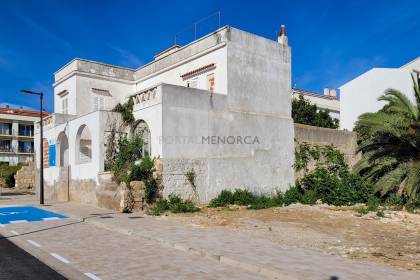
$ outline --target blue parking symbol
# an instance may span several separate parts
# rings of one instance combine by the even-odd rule
[[[26,222],[31,222],[52,220],[68,218],[66,216],[34,207],[28,206],[24,206],[2,207],[0,205],[0,225],[15,223]]]

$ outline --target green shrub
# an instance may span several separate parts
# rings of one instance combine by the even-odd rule
[[[301,198],[301,203],[305,204],[314,205],[318,199],[317,194],[316,192],[312,190],[309,190],[304,192]]]
[[[209,206],[210,207],[214,208],[219,207],[223,207],[233,203],[234,201],[232,192],[228,190],[222,190],[222,192],[216,197],[210,201]]]
[[[228,190],[224,190],[215,198],[210,201],[208,207],[214,208],[219,207],[223,207],[229,205],[235,205],[248,206],[248,209],[262,209],[281,206],[283,205],[283,195],[280,191],[275,195],[271,197],[266,196],[262,196],[256,195],[246,190],[237,189],[233,192]]]
[[[199,211],[199,207],[198,209],[190,200],[182,200],[179,196],[174,194],[170,194],[168,198],[168,206],[169,210],[173,213],[192,212],[194,212]]]
[[[318,147],[304,143],[299,145],[295,152],[296,161],[294,166],[296,171],[304,171],[304,176],[300,179],[296,181],[296,186],[301,190],[301,194],[306,196],[302,203],[313,204],[315,199],[320,199],[323,203],[327,203],[333,205],[352,205],[358,203],[366,203],[373,192],[371,185],[361,179],[359,175],[350,173],[349,168],[345,160],[344,156],[339,150],[332,146]],[[314,166],[310,170],[309,166]]]
[[[174,194],[170,194],[167,200],[165,199],[158,200],[153,208],[152,207],[151,214],[154,215],[159,215],[163,213],[168,210],[174,213],[196,212],[200,210],[199,208],[195,206],[193,202],[189,200],[182,200],[179,196]]]
[[[369,213],[369,212],[368,208],[364,206],[359,206],[361,207],[354,208],[355,211],[360,214],[360,216],[364,215]]]
[[[302,195],[303,195],[300,189],[296,186],[292,186],[285,192],[283,201],[286,206],[294,203],[298,203],[302,201]]]
[[[275,207],[279,207],[283,206],[283,199],[284,201],[283,195],[281,192],[277,192],[277,194],[276,195],[272,197],[268,197],[264,196],[257,197],[256,201],[249,205],[247,209],[265,209]]]
[[[151,214],[157,216],[161,215],[162,214],[167,210],[169,209],[168,205],[168,201],[165,199],[161,199],[157,201],[154,206],[151,210]]]
[[[257,196],[250,192],[246,190],[236,189],[233,194],[233,203],[231,204],[246,206],[251,204],[257,202],[258,198]]]
[[[418,211],[416,210],[420,210],[420,193],[416,198],[406,204],[405,203],[405,208],[408,212],[415,213]]]
[[[367,207],[368,211],[377,211],[381,203],[380,199],[374,196],[372,196],[367,203]]]
[[[385,202],[384,202],[386,206],[399,206],[405,204],[403,198],[394,193],[393,193],[386,197]]]
[[[144,182],[145,186],[145,199],[147,203],[153,203],[156,198],[157,198],[159,189],[158,188],[158,181],[153,177],[153,173],[155,170],[154,166],[154,162],[149,156],[145,156],[141,161],[140,164],[136,164],[131,166],[130,171],[128,177],[128,182],[135,181],[140,181]]]

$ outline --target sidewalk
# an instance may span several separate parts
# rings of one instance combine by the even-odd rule
[[[74,232],[74,236],[78,235],[83,236],[85,242],[103,244],[110,241],[109,247],[104,250],[87,252],[89,256],[98,254],[102,256],[97,262],[106,264],[106,259],[115,252],[131,251],[125,255],[132,260],[135,265],[140,265],[140,259],[144,260],[143,255],[152,253],[154,259],[159,259],[172,265],[159,269],[168,270],[182,270],[186,263],[192,260],[203,263],[203,267],[210,265],[212,269],[219,268],[223,270],[225,274],[214,271],[207,271],[211,275],[210,279],[223,278],[232,279],[238,277],[245,280],[244,275],[251,279],[261,278],[272,279],[411,279],[420,279],[419,274],[376,265],[356,262],[342,257],[326,255],[316,252],[282,245],[229,230],[196,228],[174,223],[162,217],[149,217],[138,213],[126,214],[74,203],[54,203],[46,209],[68,215],[74,219],[84,222],[77,226],[79,232]],[[59,241],[67,237],[70,247],[78,247],[76,240],[70,240],[69,233],[61,232],[62,236],[58,237],[56,247],[60,246]],[[187,259],[177,262],[171,262],[166,254],[182,254]],[[136,240],[149,248],[142,252],[130,245]],[[94,267],[98,271],[104,271],[99,267],[95,267],[95,262],[87,260],[90,268]],[[148,269],[153,269],[153,263],[146,261]],[[74,258],[84,258],[74,251]],[[29,201],[22,198],[23,203],[27,205]],[[107,276],[113,275],[111,271],[106,271]],[[117,279],[117,274],[108,279]],[[16,204],[20,204],[20,199],[16,199]],[[191,262],[188,266],[197,266]],[[96,245],[91,250],[98,250]],[[123,276],[118,279],[128,279]]]

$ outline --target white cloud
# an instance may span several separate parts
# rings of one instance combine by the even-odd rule
[[[135,68],[139,67],[144,64],[142,60],[140,58],[130,51],[114,45],[108,44],[108,47],[117,53],[120,58],[120,64],[124,65],[125,66]]]

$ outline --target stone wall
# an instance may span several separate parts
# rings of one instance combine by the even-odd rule
[[[22,166],[22,168],[18,170],[15,176],[15,188],[22,190],[32,189],[35,188],[35,170],[34,165],[31,161],[28,166]]]
[[[206,200],[207,195],[208,173],[208,164],[207,160],[177,159],[162,159],[162,185],[166,187],[163,188],[163,196],[166,197],[171,193],[175,193],[179,195],[183,198],[192,200],[198,202]],[[195,178],[193,184],[188,180],[187,175],[188,172],[192,172]]]
[[[295,132],[295,147],[299,143],[305,142],[309,144],[322,146],[325,145],[333,145],[343,153],[348,164],[352,167],[361,157],[360,153],[356,155],[357,145],[357,137],[355,132],[335,129],[324,128],[300,124],[294,124]]]

